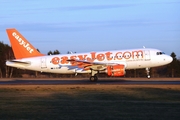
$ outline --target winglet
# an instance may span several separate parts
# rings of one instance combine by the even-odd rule
[[[8,35],[9,39],[11,43],[15,58],[18,59],[30,57],[40,56],[44,56],[44,55],[37,51],[36,48],[33,47],[19,32],[15,29],[6,29],[6,31]]]

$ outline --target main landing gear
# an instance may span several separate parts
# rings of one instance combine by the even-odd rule
[[[95,71],[91,70],[91,74],[90,81],[92,82],[96,82],[98,79],[97,75],[98,71]]]
[[[149,69],[150,71],[150,68],[146,68],[147,78],[150,79],[151,78],[150,73]]]
[[[91,82],[96,82],[98,79],[97,75],[93,75],[95,76],[91,76],[90,79]]]

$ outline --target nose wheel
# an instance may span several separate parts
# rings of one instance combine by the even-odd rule
[[[150,73],[150,68],[146,68],[147,78],[150,79],[151,78]]]

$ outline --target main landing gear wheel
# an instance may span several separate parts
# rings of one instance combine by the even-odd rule
[[[95,76],[91,76],[90,79],[91,82],[95,82],[99,79],[98,78],[95,74]]]
[[[99,72],[92,69],[91,70],[91,74],[90,81],[92,82],[96,82],[98,79],[97,75],[98,73]]]

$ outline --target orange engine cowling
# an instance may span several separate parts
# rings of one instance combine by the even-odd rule
[[[123,65],[115,65],[111,66],[107,66],[107,75],[110,76],[124,76],[125,74],[125,66]]]

